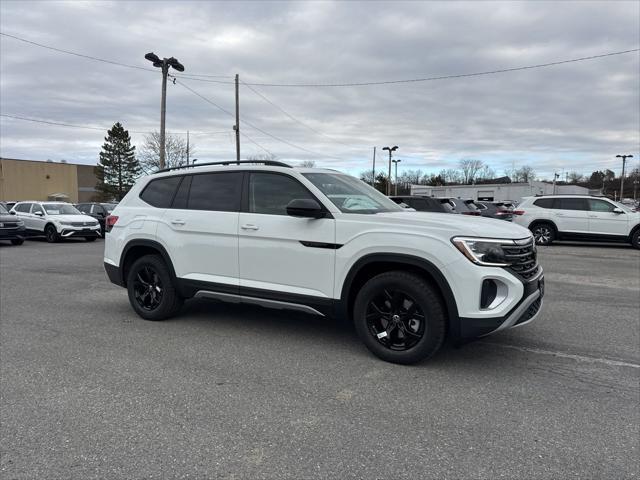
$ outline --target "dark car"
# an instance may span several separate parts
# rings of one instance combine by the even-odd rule
[[[0,240],[9,240],[14,245],[20,245],[23,243],[26,236],[25,226],[23,221],[19,219],[14,215],[9,214],[8,210],[4,206],[0,204]]]
[[[475,203],[473,199],[465,199],[450,197],[439,197],[438,200],[440,200],[447,209],[451,209],[453,211],[450,213],[457,213],[465,215],[477,216],[481,215],[480,211]]]
[[[443,213],[453,213],[448,211],[439,199],[429,197],[415,196],[393,196],[389,198],[399,205],[405,204],[417,211],[423,211]]]
[[[509,221],[513,221],[514,209],[512,203],[500,202],[488,202],[484,201],[482,202],[476,202],[480,210],[481,215],[485,217],[500,219]]]
[[[104,238],[105,229],[105,225],[106,217],[111,214],[111,213],[118,203],[115,203],[87,202],[89,203],[80,203],[75,206],[79,211],[96,219],[100,224],[101,230],[101,234]]]

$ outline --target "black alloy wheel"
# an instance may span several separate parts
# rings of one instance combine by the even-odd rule
[[[416,301],[404,291],[390,288],[383,290],[370,300],[366,310],[366,322],[372,336],[382,345],[390,350],[403,351],[410,349],[418,343],[426,333],[426,319],[424,313]]]
[[[60,240],[60,236],[57,231],[54,225],[48,225],[45,230],[45,235],[47,242],[51,243],[55,243],[59,241]]]
[[[134,296],[138,306],[144,310],[149,311],[155,310],[161,305],[163,294],[163,285],[160,277],[151,265],[145,265],[137,271],[133,283]]]

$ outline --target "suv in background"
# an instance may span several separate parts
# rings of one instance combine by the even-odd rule
[[[490,238],[486,238],[487,220],[449,215],[446,222],[440,214],[405,209],[357,178],[333,170],[291,167],[282,163],[249,161],[204,164],[189,168],[176,167],[139,179],[107,219],[104,258],[105,271],[112,282],[126,288],[133,311],[146,320],[161,320],[177,315],[185,298],[206,298],[350,319],[366,348],[382,359],[398,363],[413,363],[434,355],[448,335],[459,342],[533,321],[541,309],[544,285],[542,268],[538,265],[533,237],[527,229],[505,222],[493,222]]]
[[[623,205],[603,197],[571,195],[554,195],[551,196],[525,197],[514,212],[516,214],[514,222],[531,230],[537,243],[541,245],[547,245],[556,240],[580,240],[614,242],[627,242],[640,249],[640,212],[635,212]]]
[[[96,220],[79,212],[72,204],[61,202],[18,202],[11,210],[23,221],[28,232],[36,236],[44,235],[49,243],[59,242],[62,238],[77,237],[83,237],[87,241],[93,241],[99,236],[100,226]]]
[[[452,213],[457,213],[465,215],[477,216],[481,216],[480,210],[478,208],[473,199],[465,199],[450,197],[437,197],[437,199],[441,201],[445,208],[450,209]]]
[[[0,241],[9,240],[14,245],[22,245],[26,235],[24,222],[15,216],[10,214],[8,210],[0,202]]]
[[[105,230],[105,223],[107,216],[111,214],[117,203],[87,202],[89,203],[80,203],[75,205],[80,212],[92,217],[99,222],[101,229],[101,235],[104,236]]]
[[[453,213],[446,209],[440,200],[431,197],[413,196],[392,196],[388,197],[397,204],[404,204],[418,211],[424,211],[442,213]]]
[[[512,221],[514,215],[513,213],[514,209],[512,204],[503,202],[497,202],[479,201],[475,203],[479,210],[482,216],[492,218],[505,220]]]

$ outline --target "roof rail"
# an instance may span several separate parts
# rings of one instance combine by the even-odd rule
[[[276,166],[281,167],[292,168],[291,166],[282,162],[267,160],[242,160],[240,161],[228,161],[210,162],[195,164],[188,165],[184,165],[166,168],[157,170],[155,173],[159,173],[188,168],[200,167],[202,166],[225,165],[255,164],[259,164],[267,166]]]

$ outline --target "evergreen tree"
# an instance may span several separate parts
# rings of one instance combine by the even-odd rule
[[[118,121],[108,132],[99,155],[99,163],[95,168],[95,172],[98,179],[97,189],[100,193],[103,200],[121,200],[135,182],[142,171],[135,155],[135,146],[131,146],[131,139],[128,132]]]

